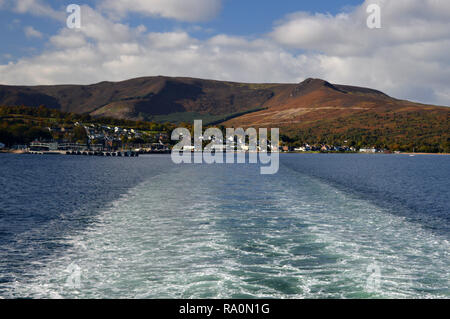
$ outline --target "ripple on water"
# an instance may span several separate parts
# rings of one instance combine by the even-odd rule
[[[40,261],[39,267],[28,270],[28,276],[20,278],[6,287],[6,297],[153,298],[299,298],[438,297],[449,298],[449,243],[445,238],[433,233],[404,217],[393,214],[388,210],[323,182],[283,167],[277,176],[259,176],[257,168],[245,166],[221,167],[180,166],[146,180],[131,189],[98,214],[87,226],[66,237],[55,238],[52,245],[66,245],[63,253]],[[76,264],[80,270],[80,287],[68,286],[68,265]],[[367,285],[371,275],[367,268],[375,265],[380,271],[379,286],[372,288]],[[246,181],[245,187],[238,183]]]

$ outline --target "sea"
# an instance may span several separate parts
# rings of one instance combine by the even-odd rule
[[[335,154],[281,154],[278,174],[261,176],[259,164],[173,164],[170,155],[146,155],[135,158],[0,154],[0,298],[249,298],[446,298],[450,298],[450,157],[433,155]]]

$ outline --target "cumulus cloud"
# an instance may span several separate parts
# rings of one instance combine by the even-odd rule
[[[69,29],[63,29],[60,33],[50,38],[50,42],[56,50],[59,50],[69,48],[78,48],[86,46],[88,42],[86,38],[82,33],[78,32],[74,32]]]
[[[28,13],[33,15],[50,17],[51,18],[62,21],[65,20],[65,13],[63,12],[54,10],[50,5],[46,4],[40,0],[14,0],[11,5],[14,11],[18,13]],[[5,0],[6,4],[7,0]]]
[[[250,82],[266,79],[279,82],[293,80],[300,82],[301,78],[296,78],[296,59],[272,44],[261,40],[254,42],[240,38],[221,36],[202,41],[191,37],[184,32],[158,33],[141,34],[130,27],[127,31],[131,38],[120,41],[94,41],[87,33],[66,31],[51,39],[54,49],[32,58],[22,59],[16,63],[0,66],[0,82],[14,84],[24,84],[93,83],[105,80],[121,80],[134,77],[153,75],[186,76]]]
[[[106,80],[115,81],[141,76],[165,75],[172,76],[185,76],[245,82],[298,82],[308,77],[319,77],[335,83],[365,86],[381,90],[395,97],[450,106],[450,90],[448,86],[450,75],[450,24],[450,2],[435,0],[392,0],[382,2],[382,30],[371,30],[365,25],[367,16],[366,7],[369,1],[347,12],[336,15],[295,13],[278,22],[269,35],[252,39],[224,34],[215,35],[201,40],[193,37],[183,29],[169,32],[150,32],[143,26],[133,27],[107,18],[97,10],[87,6],[82,6],[83,22],[81,29],[70,30],[65,28],[50,38],[47,50],[39,55],[0,66],[0,84],[31,84],[92,83]]]
[[[334,15],[326,14],[313,14],[302,12],[291,14],[276,25],[270,35],[272,39],[282,46],[305,51],[320,58],[322,67],[318,71],[320,75],[332,81],[363,85],[379,88],[399,97],[450,105],[450,101],[447,97],[447,84],[450,73],[450,56],[448,55],[450,38],[450,2],[441,0],[366,0],[362,5],[349,12]],[[373,2],[381,6],[382,29],[369,29],[366,24],[368,14],[365,9]]]
[[[24,28],[24,32],[26,36],[26,37],[31,38],[42,38],[43,36],[43,34],[39,31],[35,29],[31,26],[27,26]]]
[[[347,13],[341,13],[334,16],[329,14],[313,14],[302,12],[291,14],[283,21],[278,24],[270,34],[272,38],[282,45],[305,50],[318,51],[339,56],[358,55],[369,55],[375,53],[380,48],[390,46],[394,47],[406,44],[439,41],[450,38],[450,2],[441,0],[367,0],[362,5]],[[365,8],[374,3],[379,5],[381,9],[382,29],[368,29],[366,22],[368,15]]]
[[[144,15],[175,19],[178,20],[191,22],[208,20],[217,15],[221,7],[221,0],[103,0],[101,3],[100,8],[108,11],[113,14],[124,16],[130,12],[139,13]]]
[[[61,29],[59,33],[50,38],[51,49],[35,57],[22,59],[15,63],[0,66],[0,83],[23,84],[91,83],[106,80],[120,80],[140,76],[157,75],[186,76],[250,82],[267,80],[274,81],[298,81],[303,78],[295,76],[295,59],[267,39],[261,39],[250,41],[242,37],[234,37],[226,35],[220,35],[204,40],[193,38],[186,31],[159,32],[149,32],[142,26],[134,28],[122,23],[111,21],[89,6],[82,6],[83,23],[80,29]]]

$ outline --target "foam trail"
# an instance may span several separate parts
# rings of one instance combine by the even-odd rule
[[[397,298],[412,297],[449,297],[448,271],[450,247],[448,241],[369,202],[342,192],[324,183],[282,167],[278,176],[261,176],[256,166],[191,166],[182,166],[152,178],[132,189],[99,214],[97,220],[86,229],[63,240],[72,247],[62,254],[44,261],[45,265],[25,278],[19,278],[9,288],[7,297],[96,298],[245,298],[260,297],[293,298],[341,297],[350,298],[389,297]],[[367,271],[372,264],[380,269],[379,284],[373,287],[367,284],[372,274]],[[70,264],[79,267],[79,285],[74,286],[73,273],[67,272]]]

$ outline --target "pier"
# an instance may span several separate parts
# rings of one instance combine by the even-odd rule
[[[133,151],[67,151],[63,154],[67,155],[86,156],[91,156],[110,157],[138,157],[140,153]]]
[[[35,151],[31,150],[25,153],[27,154],[38,155],[59,155],[82,156],[86,156],[109,157],[138,157],[140,153],[133,151],[79,151],[75,150],[61,151]]]
[[[142,154],[170,154],[170,148],[166,145],[158,143],[155,143],[146,147],[130,148],[127,147],[122,149],[118,148],[105,147],[105,145],[97,144],[62,143],[54,142],[50,143],[35,141],[30,144],[30,146],[22,151],[24,154],[43,155],[60,155],[83,156],[115,157],[137,157]]]

